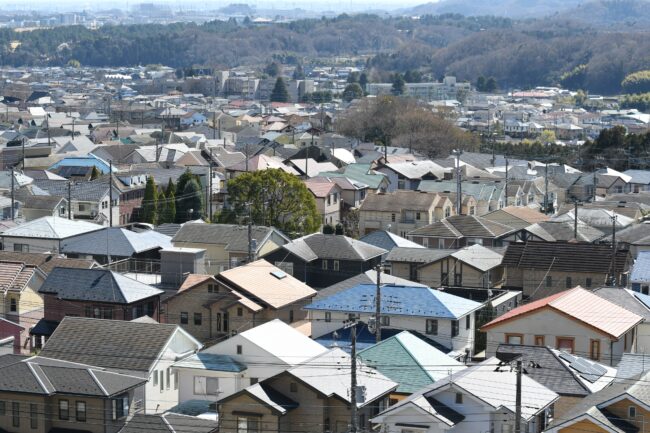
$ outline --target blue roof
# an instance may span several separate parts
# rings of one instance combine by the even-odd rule
[[[650,282],[650,251],[640,251],[634,263],[630,279],[631,282]]]
[[[109,163],[105,161],[100,158],[90,154],[89,156],[77,157],[67,157],[57,162],[48,168],[48,170],[52,170],[61,167],[88,167],[95,166],[103,174],[109,173]],[[117,171],[117,167],[113,167],[113,172]]]
[[[638,292],[632,291],[633,295],[637,298],[637,300],[643,304],[649,309],[650,309],[650,296]]]
[[[382,285],[381,295],[382,314],[425,317],[448,319],[458,319],[479,308],[483,304],[430,288],[392,285]],[[316,301],[304,308],[308,310],[337,311],[343,312],[370,313],[375,312],[375,300],[376,286],[372,284],[361,284]]]

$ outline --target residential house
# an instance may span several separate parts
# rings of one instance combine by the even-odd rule
[[[327,225],[335,226],[341,222],[342,194],[341,188],[333,180],[318,177],[305,180],[304,183],[315,198],[317,210],[321,216],[322,224]]]
[[[351,414],[351,403],[356,405],[359,429],[363,431],[371,429],[370,419],[386,407],[389,394],[396,388],[397,384],[378,372],[370,369],[362,363],[357,371],[357,383],[360,391],[355,402],[351,402],[349,371],[340,367],[351,362],[349,355],[340,349],[335,348],[274,376],[250,386],[239,392],[219,401],[220,420],[225,425],[238,425],[241,431],[251,432],[294,431],[328,431],[334,433],[343,433],[348,431]],[[251,411],[242,411],[241,407],[253,407]]]
[[[417,281],[426,284],[431,287],[446,287],[450,286],[459,287],[490,288],[499,287],[503,281],[503,268],[501,264],[503,258],[503,254],[477,244],[455,250],[442,250],[449,252],[449,255],[421,265],[417,268]]]
[[[505,252],[502,264],[505,270],[505,280],[504,287],[523,291],[524,298],[538,299],[580,285],[588,289],[605,285],[625,284],[625,274],[629,257],[628,251],[618,249],[614,252],[610,245],[600,244],[565,242],[538,242],[530,241],[525,243],[510,244]]]
[[[619,249],[629,249],[632,258],[636,259],[641,251],[650,251],[650,224],[643,222],[645,223],[634,224],[620,230],[617,227],[616,234],[616,241]],[[602,240],[602,242],[611,242],[611,234]]]
[[[507,225],[473,215],[455,215],[411,231],[407,234],[407,238],[426,247],[443,249],[448,248],[459,248],[476,244],[488,247],[499,247],[509,244],[505,239],[517,230]]]
[[[215,421],[211,419],[207,419],[196,416],[185,415],[171,412],[161,414],[147,415],[137,413],[132,417],[127,420],[126,425],[117,433],[141,433],[145,431],[164,433],[176,433],[181,432],[202,433],[214,433],[218,431],[218,426],[215,425]]]
[[[357,352],[362,362],[399,384],[391,397],[391,404],[447,376],[465,368],[464,364],[454,359],[416,335],[408,331],[403,331],[393,336],[383,340],[372,346]],[[394,368],[397,364],[400,368]]]
[[[390,193],[370,194],[366,198],[359,209],[359,230],[361,234],[367,234],[376,230],[386,230],[404,237],[412,230],[423,227],[440,220],[453,214],[454,205],[450,199],[439,194],[404,190],[400,190]]]
[[[623,433],[644,431],[646,419],[650,414],[650,399],[647,392],[647,385],[646,381],[650,379],[650,373],[645,371],[639,375],[624,381],[618,381],[599,391],[588,396],[572,407],[563,416],[555,418],[545,431],[547,433],[568,433],[591,432]]]
[[[341,198],[343,202],[343,210],[352,209],[357,209],[361,204],[367,195],[369,188],[366,184],[344,177],[326,177],[337,184],[341,190]],[[320,178],[320,176],[316,178],[314,179]]]
[[[206,250],[206,269],[208,273],[216,274],[248,260],[249,244],[248,227],[231,224],[184,224],[171,240],[174,247],[191,248],[200,248]],[[251,235],[254,242],[252,249],[254,258],[268,254],[286,244],[290,242],[289,238],[273,227],[253,226],[251,230]]]
[[[564,242],[573,241],[591,243],[597,242],[606,236],[604,232],[588,225],[581,221],[575,222],[553,220],[544,222],[536,223],[523,229],[519,237],[524,241]]]
[[[630,169],[621,173],[631,178],[628,182],[630,192],[637,193],[644,191],[650,191],[650,173],[646,170],[640,170]]]
[[[233,165],[226,168],[226,178],[231,179],[243,173],[271,169],[278,169],[290,174],[298,176],[300,174],[294,168],[283,163],[282,159],[278,157],[263,155],[265,154],[260,154]]]
[[[560,396],[555,404],[553,416],[557,419],[562,417],[570,407],[578,403],[584,398],[602,389],[612,383],[616,375],[616,369],[606,365],[544,345],[500,344],[497,349],[496,357],[504,362],[510,362],[513,358],[521,360],[525,369],[524,375],[538,382]]]
[[[386,230],[376,230],[360,238],[360,241],[373,245],[379,248],[382,248],[388,252],[392,251],[395,248],[411,248],[422,249],[424,247]],[[385,258],[387,254],[385,254],[383,258]]]
[[[21,335],[25,328],[25,327],[4,318],[0,316],[0,356],[7,354],[14,354],[18,355],[22,353],[21,339]]]
[[[142,387],[146,379],[134,375],[126,374],[116,369],[110,369],[38,357],[23,357],[11,355],[0,356],[0,425],[4,431],[12,433],[35,432],[70,432],[117,433],[137,408],[135,390]]]
[[[628,285],[633,291],[641,293],[645,295],[650,295],[650,251],[641,251],[636,258],[630,272]]]
[[[384,174],[372,169],[372,165],[368,163],[354,163],[345,166],[336,171],[319,173],[319,176],[326,177],[334,179],[339,177],[346,178],[356,183],[366,185],[368,189],[368,193],[374,192],[375,193],[388,191],[390,183],[388,177]]]
[[[392,276],[407,279],[413,281],[419,281],[419,267],[442,260],[448,257],[457,250],[449,249],[437,249],[425,248],[420,245],[418,248],[408,247],[396,247],[389,252],[385,259],[387,268]],[[431,285],[434,287],[439,287],[439,285]]]
[[[473,214],[481,216],[487,213],[504,207],[505,197],[503,185],[498,181],[488,182],[490,181],[469,180],[461,181],[461,189],[462,193],[465,197],[470,196],[476,200],[476,207],[472,212],[472,209],[465,209],[463,213],[468,214]],[[432,193],[443,193],[448,194],[457,189],[456,181],[449,180],[447,181],[421,181],[417,190]]]
[[[550,220],[550,216],[546,215],[538,210],[526,207],[507,206],[501,209],[495,210],[482,216],[483,218],[512,227],[516,229],[523,229],[537,223],[541,223]]]
[[[574,354],[589,356],[591,360],[614,366],[619,362],[624,352],[636,352],[638,325],[643,321],[642,317],[578,286],[574,288],[523,305],[511,310],[482,326],[481,331],[487,332],[487,356],[493,355],[500,344],[547,345]]]
[[[71,220],[54,216],[47,216],[17,226],[7,230],[0,234],[0,239],[2,239],[2,246],[4,250],[27,253],[28,252],[44,253],[47,252],[54,253],[61,252],[62,244],[65,239],[76,235],[93,231],[100,230],[103,226],[85,221]]]
[[[284,162],[290,166],[300,174],[300,176],[306,179],[312,178],[318,176],[321,172],[334,171],[338,169],[336,165],[328,161],[320,162],[312,157],[304,158],[298,158],[295,156]],[[307,155],[312,155],[311,148],[305,148]],[[306,152],[298,152],[302,154]]]
[[[387,192],[393,192],[397,190],[418,190],[421,181],[428,181],[441,179],[450,179],[452,169],[441,166],[429,160],[416,161],[393,163],[388,163],[381,166],[377,171],[386,175],[389,180],[389,184]]]
[[[39,218],[47,216],[53,217],[58,216],[63,218],[67,218],[68,206],[68,200],[62,197],[48,196],[23,195],[19,198],[23,204],[21,209],[22,215],[25,221],[32,221]]]
[[[605,196],[611,194],[617,194],[630,192],[631,187],[630,182],[633,177],[609,168],[598,169],[595,173],[596,181],[596,194],[604,197]]]
[[[200,400],[214,402],[229,396],[249,386],[309,360],[328,351],[326,347],[319,344],[285,323],[276,319],[235,335],[174,364],[173,369],[179,376],[179,397],[181,402]]]
[[[382,255],[387,251],[343,235],[337,235],[316,233],[295,239],[290,242],[263,256],[264,259],[311,287],[318,288],[325,287],[371,269],[380,263]]]
[[[483,306],[482,304],[437,290],[428,288],[382,284],[381,289],[381,327],[418,331],[443,346],[458,353],[472,355],[474,347],[474,331],[475,327],[474,312]],[[375,298],[377,289],[376,284],[360,284],[351,288],[317,300],[304,308],[311,313],[312,327],[312,336],[315,338],[338,329],[344,321],[353,318],[367,323],[374,315],[376,310]]]
[[[637,333],[635,337],[637,350],[643,353],[650,353],[650,296],[628,289],[617,287],[601,287],[594,290],[593,293],[615,304],[644,318],[644,321],[638,325]]]
[[[160,260],[160,249],[172,247],[171,237],[154,231],[135,232],[124,228],[112,227],[107,227],[99,230],[70,237],[63,241],[61,252],[72,258],[82,258],[91,259],[101,264],[105,264],[121,260],[132,259],[143,262]]]
[[[372,419],[372,422],[381,424],[381,429],[387,433],[424,432],[511,432],[515,430],[517,374],[511,367],[493,357],[483,362],[454,373],[416,392],[407,398],[388,408]],[[554,403],[560,398],[556,393],[526,375],[521,376],[521,386],[528,391],[521,394],[521,431],[527,433],[535,433],[543,430],[552,416]]]
[[[177,293],[165,300],[166,319],[168,323],[177,323],[198,339],[204,341],[236,334],[271,320],[278,319],[290,324],[305,320],[307,315],[302,309],[316,293],[313,289],[264,260],[260,260],[220,273],[216,278],[206,275],[189,275]]]
[[[178,404],[178,376],[172,373],[172,364],[192,355],[203,346],[177,325],[75,317],[68,316],[64,318],[39,353],[41,357],[113,369],[145,379],[146,385],[138,389],[132,401],[138,401],[146,414],[163,412]]]

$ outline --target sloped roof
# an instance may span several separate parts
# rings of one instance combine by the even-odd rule
[[[55,267],[79,268],[90,269],[97,263],[93,260],[83,259],[72,259],[49,253],[26,253],[10,251],[0,251],[0,261],[20,262],[29,265],[36,266],[46,274],[50,273]]]
[[[213,420],[208,420],[192,416],[168,412],[163,414],[147,415],[141,413],[137,413],[131,418],[126,423],[119,433],[141,433],[145,431],[151,432],[170,433],[210,433],[215,432],[218,428]]]
[[[224,245],[227,251],[248,251],[248,227],[231,224],[184,224],[172,239],[172,243],[189,243],[212,244]],[[271,227],[257,226],[252,226],[252,237],[258,241],[258,250],[263,247],[263,241],[273,232],[277,233],[279,236],[284,237],[282,233]]]
[[[515,231],[512,227],[480,217],[472,215],[455,215],[442,220],[414,230],[409,233],[409,236],[422,236],[433,237],[456,238],[468,237],[487,238],[497,238],[506,235]]]
[[[441,291],[425,287],[416,287],[389,285],[381,285],[381,298],[382,314],[394,316],[409,316],[448,319],[458,319],[481,307],[482,304]],[[346,290],[343,290],[331,296],[319,299],[303,308],[307,310],[336,311],[354,313],[360,313],[375,312],[376,285],[370,284],[361,284]]]
[[[135,254],[150,250],[167,248],[172,246],[170,237],[155,231],[135,232],[123,228],[115,227],[107,227],[100,230],[68,238],[62,244],[61,251],[66,254],[73,253],[87,255],[107,255],[119,257],[130,257]]]
[[[296,239],[282,247],[306,261],[312,261],[318,258],[323,259],[352,260],[350,261],[365,261],[386,253],[387,251],[364,242],[341,235],[316,233]]]
[[[387,377],[399,384],[396,392],[407,393],[412,393],[436,381],[452,372],[458,371],[466,367],[457,361],[421,339],[406,331],[402,331],[401,333],[383,340],[375,345],[358,352],[358,356],[369,366],[376,369]],[[392,367],[399,364],[399,368]]]
[[[578,222],[577,239],[575,236],[574,223],[566,221],[565,222],[557,221],[548,221],[532,224],[524,229],[534,235],[547,242],[568,241],[576,239],[580,242],[594,242],[604,237],[605,233],[582,222]]]
[[[451,249],[440,249],[418,248],[414,248],[396,247],[391,250],[386,257],[386,261],[391,262],[432,263],[442,258],[450,256],[450,255],[458,250]]]
[[[486,330],[545,308],[559,312],[576,320],[612,338],[617,339],[643,320],[643,317],[633,313],[591,292],[580,287],[576,287],[518,307],[500,316],[483,326],[481,330]]]
[[[103,226],[84,221],[67,219],[56,216],[47,216],[25,223],[5,231],[2,236],[9,237],[41,238],[50,239],[64,239],[69,237],[102,229]]]
[[[128,304],[162,294],[165,292],[107,269],[85,269],[57,267],[50,272],[40,289],[39,293],[53,294],[62,299],[69,300],[91,301],[124,304]]]
[[[302,282],[290,275],[285,273],[277,267],[262,259],[251,263],[222,272],[216,277],[236,290],[245,292],[246,296],[251,297],[257,302],[262,302],[274,308],[278,309],[301,300],[314,296],[316,291]]]
[[[452,253],[451,256],[475,268],[485,272],[496,267],[500,266],[503,259],[503,255],[481,245],[475,244],[461,249]]]
[[[630,282],[650,282],[650,251],[640,251],[634,263],[630,277]]]
[[[433,207],[437,205],[441,198],[437,193],[430,193],[417,191],[403,190],[399,190],[389,193],[377,193],[367,195],[360,208],[360,211],[372,211],[400,213],[401,210],[430,211]]]
[[[137,371],[148,371],[157,359],[163,349],[176,332],[183,332],[177,325],[165,324],[156,324],[114,320],[73,317],[68,316],[64,318],[55,331],[46,343],[39,355],[45,357],[72,362],[76,362],[108,368]]]
[[[389,251],[397,247],[420,249],[424,249],[425,247],[395,234],[389,231],[383,230],[376,230],[358,239],[361,241]]]
[[[526,227],[532,224],[548,221],[551,218],[538,210],[526,207],[514,206],[508,206],[494,211],[482,216],[483,218],[506,224],[510,226],[518,229]]]

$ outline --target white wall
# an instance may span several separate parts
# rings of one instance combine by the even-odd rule
[[[55,239],[24,238],[18,237],[7,237],[3,239],[3,249],[7,251],[14,251],[14,244],[25,244],[29,245],[29,252],[39,253],[48,252],[58,252],[59,248],[59,240]]]
[[[231,373],[205,370],[184,368],[175,368],[174,370],[179,372],[179,402],[183,402],[191,400],[201,400],[216,401],[239,391],[250,384],[249,379],[243,379],[244,373]],[[218,388],[220,392],[218,395],[195,394],[194,381],[194,377],[213,377],[218,379]]]

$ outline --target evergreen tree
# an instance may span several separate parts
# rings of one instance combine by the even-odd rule
[[[364,72],[362,72],[359,77],[359,84],[364,91],[365,93],[366,87],[366,86],[368,83],[369,82],[367,74]]]
[[[90,180],[94,180],[100,177],[101,173],[99,171],[96,166],[93,166],[92,171],[90,176]]]
[[[497,91],[498,87],[497,80],[493,77],[491,77],[487,79],[485,86],[485,91],[489,93],[492,93]]]
[[[349,102],[355,99],[360,99],[363,95],[363,91],[361,87],[358,83],[352,83],[347,85],[342,94],[342,99],[347,102]]]
[[[176,194],[176,186],[172,180],[170,177],[165,191],[165,195],[169,198],[171,194]]]
[[[298,64],[294,70],[292,77],[295,80],[304,80],[305,78],[305,74],[302,65]]]
[[[167,204],[165,192],[162,191],[158,194],[156,206],[156,211],[157,219],[156,224],[161,224],[168,221],[164,221],[164,215],[166,211]]]
[[[476,83],[476,87],[477,91],[482,92],[484,92],[486,87],[486,81],[485,77],[481,75],[481,76],[478,77]]]
[[[152,224],[156,224],[157,220],[157,188],[154,181],[153,177],[149,176],[146,183],[143,201],[142,204],[142,222],[144,222]]]
[[[176,202],[175,195],[172,191],[166,198],[163,209],[160,214],[160,224],[165,223],[171,223],[175,222],[176,218]]]
[[[180,213],[180,217],[186,221],[192,219],[198,219],[202,217],[204,209],[204,196],[199,182],[195,179],[191,179],[185,186],[183,192],[184,199],[183,201],[185,206]],[[181,214],[185,213],[185,215]]]
[[[289,94],[285,83],[282,77],[278,77],[275,84],[270,97],[271,102],[289,102]]]
[[[393,78],[392,89],[392,93],[395,95],[401,95],[404,93],[405,89],[405,81],[401,74],[397,73],[398,74],[395,74]]]
[[[178,179],[175,186],[176,208],[177,209],[175,222],[180,223],[187,221],[187,214],[181,211],[183,209],[188,209],[186,198],[184,194],[184,190],[187,184],[192,180],[198,180],[196,176],[190,172],[189,167]]]

